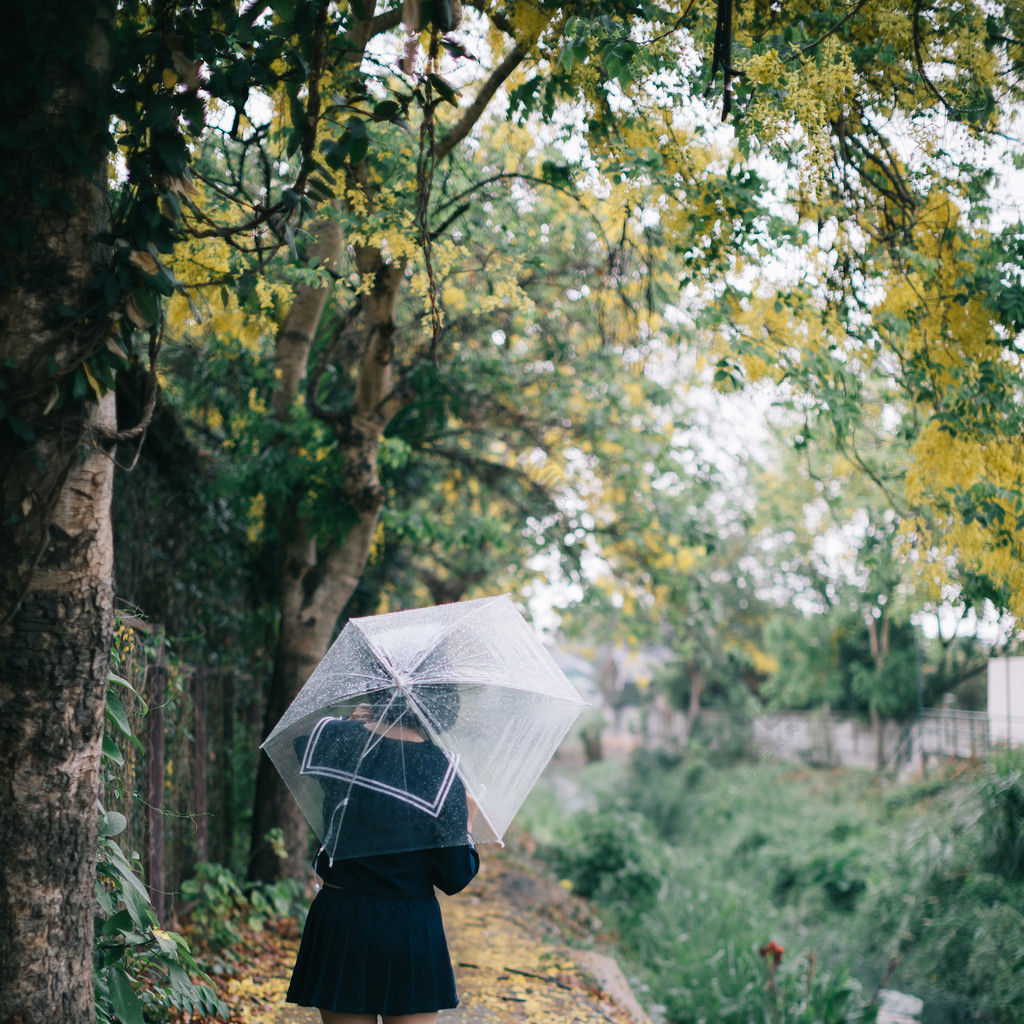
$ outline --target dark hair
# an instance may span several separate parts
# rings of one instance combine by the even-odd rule
[[[421,729],[426,725],[436,732],[443,732],[452,726],[457,719],[460,707],[460,694],[457,686],[449,683],[436,684],[413,684],[404,689],[394,688],[376,691],[367,697],[376,720]]]

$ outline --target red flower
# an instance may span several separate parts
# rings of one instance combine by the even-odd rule
[[[761,947],[759,951],[760,956],[767,958],[770,956],[774,967],[777,967],[781,961],[785,948],[773,941],[772,941]]]

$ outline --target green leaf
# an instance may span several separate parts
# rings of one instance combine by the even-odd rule
[[[372,112],[372,116],[375,121],[388,121],[397,115],[401,109],[400,105],[396,101],[390,100],[384,100],[375,105]]]
[[[440,76],[434,73],[429,73],[427,76],[428,80],[440,97],[446,102],[457,107],[459,104],[459,93],[444,79]]]
[[[106,735],[103,737],[102,750],[103,757],[121,767],[125,762],[120,750],[112,738]]]
[[[189,977],[186,971],[178,964],[172,963],[168,965],[170,986],[175,993],[189,999],[193,999],[198,995],[195,985]]]
[[[188,162],[188,153],[183,141],[177,134],[160,133],[154,136],[153,148],[169,173],[175,177],[184,176],[187,170]]]
[[[111,837],[121,834],[127,827],[127,818],[119,812],[113,811],[104,811],[100,823],[100,838]]]
[[[122,1024],[145,1024],[140,1001],[123,969],[117,965],[109,969],[108,978],[109,994],[114,1011]]]
[[[286,223],[284,229],[285,238],[294,260],[298,260],[299,257],[294,230],[292,226]]]
[[[290,97],[289,102],[291,123],[296,131],[300,133],[304,131],[306,123],[306,110],[304,105],[297,96]]]
[[[119,869],[118,874],[126,881],[131,882],[122,889],[121,895],[126,907],[137,925],[144,928],[156,924],[156,918],[147,892],[141,882],[133,872]]]
[[[10,428],[15,435],[27,443],[31,443],[35,442],[36,438],[35,432],[26,422],[16,415],[11,415],[6,418]]]
[[[356,164],[360,163],[365,157],[368,151],[369,141],[368,137],[364,137],[357,139],[353,139],[349,147],[349,159],[351,163]]]
[[[133,731],[122,701],[114,694],[108,692],[106,703],[106,715],[119,732],[126,736],[133,736]]]
[[[126,679],[113,673],[108,673],[108,683],[119,685],[131,691],[139,700],[143,702],[142,713],[144,714],[148,711],[148,707],[139,691]]]
[[[156,292],[149,288],[133,288],[130,293],[139,312],[149,325],[157,323],[159,319],[159,302]]]
[[[541,174],[543,179],[553,185],[561,187],[569,187],[572,183],[571,170],[568,164],[555,163],[554,161],[547,160],[542,163]]]
[[[307,194],[314,199],[321,201],[330,201],[333,197],[333,192],[326,183],[316,176],[309,179],[307,187]]]
[[[121,910],[107,919],[99,930],[104,937],[111,937],[128,934],[133,932],[133,922],[129,911],[125,910]]]
[[[348,156],[351,137],[347,131],[340,140],[326,140],[321,144],[320,148],[329,167],[333,170],[340,169]]]
[[[131,865],[118,845],[109,841],[105,848],[109,857],[104,866],[107,875],[116,885],[120,884],[122,898],[138,923],[145,925],[155,920],[147,891],[142,881],[134,872]],[[126,897],[130,892],[132,903]]]

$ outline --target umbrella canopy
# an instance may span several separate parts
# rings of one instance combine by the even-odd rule
[[[585,703],[506,595],[350,620],[263,745],[332,859],[460,844],[466,841],[466,793],[480,809],[472,831],[477,842],[498,841]]]

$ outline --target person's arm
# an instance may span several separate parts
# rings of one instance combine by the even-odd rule
[[[473,845],[447,847],[436,850],[431,868],[431,879],[434,885],[447,895],[453,895],[466,887],[479,871],[480,863],[479,854]]]
[[[467,790],[465,794],[466,808],[466,834],[468,842],[462,845],[443,847],[436,851],[431,871],[433,884],[449,895],[453,895],[466,887],[479,871],[480,859],[472,840],[472,830],[478,810],[478,803]]]

